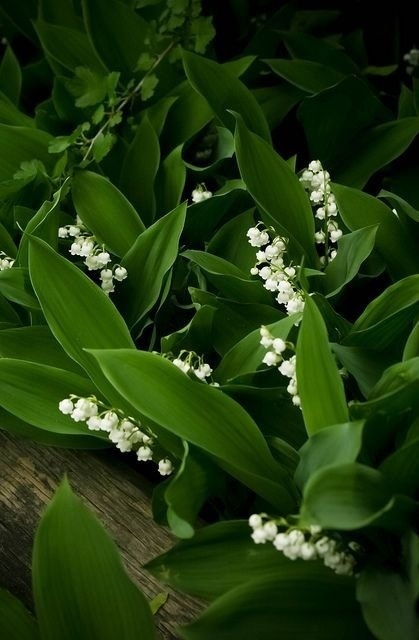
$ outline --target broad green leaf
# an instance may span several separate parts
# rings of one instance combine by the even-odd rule
[[[261,366],[266,350],[260,343],[260,329],[256,329],[249,334],[237,343],[225,354],[215,372],[215,378],[222,383],[228,382],[238,376],[255,371]],[[280,338],[286,340],[290,331],[298,320],[298,316],[295,315],[284,318],[273,324],[268,325],[268,329],[275,338]]]
[[[381,473],[365,465],[348,463],[321,469],[311,477],[305,486],[301,514],[301,523],[316,524],[326,529],[350,530],[368,526],[393,507],[394,503],[394,497],[390,488],[389,484]]]
[[[364,421],[356,421],[331,426],[321,430],[310,437],[300,450],[300,461],[295,476],[296,481],[299,486],[303,487],[313,474],[325,467],[355,462],[359,453],[361,452]]]
[[[183,59],[186,75],[194,88],[210,105],[214,112],[227,128],[232,128],[234,122],[231,115],[227,110],[232,110],[240,113],[246,125],[250,130],[259,135],[265,140],[270,141],[270,132],[263,113],[256,100],[243,83],[230,71],[224,66],[219,64],[214,61],[197,55],[185,50],[183,54]]]
[[[30,238],[29,266],[32,283],[44,314],[52,333],[67,353],[72,358],[88,371],[95,367],[90,356],[86,353],[85,348],[134,348],[127,326],[107,295],[75,266],[52,250],[46,243],[36,238]]]
[[[80,435],[103,438],[103,435],[94,434],[89,431],[85,423],[75,422],[68,416],[62,414],[58,408],[58,403],[73,394],[85,397],[89,396],[96,390],[90,381],[73,373],[45,365],[6,358],[0,358],[0,403],[2,407],[22,420],[36,427],[57,433]]]
[[[356,602],[355,597],[353,580],[340,576],[336,576],[329,570],[314,562],[289,561],[276,576],[247,581],[228,592],[211,604],[195,622],[181,630],[181,637],[187,640],[228,640],[235,639],[250,640],[254,638],[261,640],[271,640],[274,632],[278,637],[296,640],[320,637],[324,640],[352,640],[356,638],[373,640],[363,620],[359,606]]]
[[[393,278],[397,279],[419,271],[419,260],[417,256],[416,244],[403,227],[395,214],[383,202],[367,193],[341,185],[334,184],[332,188],[335,195],[340,214],[345,224],[353,231],[369,226],[378,225],[376,236],[375,245],[377,252],[384,260],[389,271]]]
[[[302,60],[308,60],[326,65],[344,73],[356,73],[358,68],[354,61],[348,56],[343,48],[337,42],[327,39],[323,39],[313,36],[306,32],[290,31],[278,31],[292,57]]]
[[[160,150],[158,138],[154,128],[146,114],[138,126],[135,136],[127,150],[121,171],[120,186],[129,199],[140,212],[143,220],[149,225],[154,219],[156,208],[156,201],[154,193],[154,182],[160,162]]]
[[[8,327],[19,326],[22,324],[21,320],[19,316],[13,306],[7,301],[5,297],[0,294],[0,326]]]
[[[408,326],[417,313],[417,304],[419,300],[419,275],[411,275],[391,285],[379,296],[370,302],[354,324],[345,341],[348,345],[362,345],[380,350],[391,343],[401,330]]]
[[[128,252],[123,257],[122,264],[128,271],[128,277],[122,284],[120,288],[120,299],[129,326],[133,326],[143,318],[156,302],[162,289],[163,281],[166,274],[172,266],[177,256],[179,239],[184,225],[186,210],[186,204],[183,203],[144,231],[137,239]]]
[[[35,620],[30,614],[20,601],[11,594],[5,590],[1,589],[0,592],[0,636],[8,640],[39,640],[39,634],[37,624]]]
[[[191,538],[195,533],[195,525],[198,513],[208,497],[214,494],[222,484],[222,475],[212,462],[198,449],[188,445],[184,440],[184,455],[180,465],[164,493],[164,498],[168,506],[167,515],[167,521],[173,533],[179,538]]]
[[[212,329],[213,319],[216,309],[206,304],[199,307],[190,322],[185,327],[166,336],[161,339],[161,351],[165,353],[171,352],[178,353],[183,349],[200,353],[210,352],[212,348]]]
[[[99,174],[88,171],[77,171],[74,175],[72,182],[72,194],[74,205],[78,214],[89,230],[113,252],[118,256],[123,256],[130,249],[144,229],[142,221],[134,208],[122,193],[107,179]]]
[[[120,71],[125,79],[131,79],[139,57],[144,50],[146,38],[150,35],[149,24],[130,7],[123,3],[116,0],[82,0],[83,13],[85,25],[91,42],[99,57],[110,71]]]
[[[18,61],[11,47],[7,46],[6,50],[2,58],[0,66],[0,89],[12,103],[17,105],[19,102],[22,79],[21,69]]]
[[[405,346],[403,352],[403,360],[407,360],[411,358],[419,356],[419,322],[416,323],[408,337],[406,341]]]
[[[272,60],[263,60],[271,69],[275,73],[298,88],[309,93],[318,93],[340,82],[345,77],[342,73],[332,68],[319,63],[305,60],[270,59]]]
[[[336,179],[335,170],[345,158],[359,160],[358,156],[353,153],[354,140],[364,131],[391,118],[391,112],[384,107],[371,88],[364,80],[354,76],[349,76],[341,82],[315,95],[304,99],[298,111],[298,117],[303,126],[308,143],[311,158],[320,159],[326,169],[332,174],[332,178]],[[358,107],[362,103],[362,110]]]
[[[156,176],[155,185],[155,194],[157,203],[156,207],[159,217],[165,213],[172,210],[180,204],[185,186],[186,176],[186,167],[182,157],[182,144],[172,150],[164,159],[161,163]]]
[[[0,14],[6,18],[6,25],[8,20],[12,23],[13,27],[26,36],[32,42],[36,43],[36,36],[33,30],[32,22],[36,17],[38,8],[38,4],[37,0],[27,0],[23,3],[16,4],[13,0],[2,0],[0,7]]]
[[[336,257],[328,266],[325,271],[325,277],[323,281],[328,298],[335,295],[349,282],[357,275],[361,265],[365,259],[369,256],[374,247],[376,234],[379,226],[374,226],[361,228],[349,234],[343,235],[338,244],[338,248]]]
[[[18,267],[13,267],[13,268],[1,271],[0,272],[0,293],[7,299],[30,309],[39,309],[39,304],[33,292],[30,281],[27,269]]]
[[[240,269],[230,262],[219,257],[212,255],[207,252],[194,250],[187,250],[182,255],[196,264],[205,272],[207,277],[224,297],[240,301],[245,300],[250,303],[263,303],[268,304],[272,303],[272,297],[262,285],[260,281],[252,280],[247,277]]]
[[[348,422],[348,411],[343,384],[335,361],[332,355],[325,325],[321,314],[316,305],[310,297],[306,296],[302,322],[299,333],[296,351],[296,366],[298,393],[301,399],[301,405],[307,432],[311,435],[324,428],[336,424]]]
[[[357,598],[362,608],[364,618],[375,638],[382,640],[415,640],[419,634],[419,622],[415,608],[415,597],[413,585],[409,584],[405,576],[398,573],[393,573],[380,568],[371,567],[362,572],[357,582]]]
[[[265,221],[268,226],[273,225],[277,232],[290,238],[290,252],[300,265],[302,256],[306,256],[306,266],[316,265],[318,260],[314,247],[314,220],[311,207],[307,196],[297,177],[286,162],[263,140],[247,129],[242,120],[238,118],[235,138],[237,159],[242,178],[248,190],[257,203],[265,213]]]
[[[66,353],[54,337],[49,328],[45,325],[39,326],[33,325],[31,326],[6,329],[0,331],[0,356],[4,358],[10,358],[43,364],[62,369],[83,375],[82,369]]]
[[[401,197],[396,194],[390,192],[385,190],[381,190],[377,197],[383,198],[392,202],[396,209],[400,209],[397,213],[401,210],[403,214],[411,218],[414,222],[419,222],[419,212],[405,200]]]
[[[215,457],[219,465],[270,502],[283,512],[292,509],[295,503],[294,486],[287,480],[286,472],[274,460],[256,424],[241,406],[216,388],[193,381],[170,362],[156,354],[121,349],[92,352],[100,364],[103,372],[121,395],[141,413],[167,430],[195,445]]]
[[[250,273],[250,269],[255,265],[255,248],[250,245],[246,236],[247,230],[254,225],[254,209],[249,209],[225,223],[213,236],[208,245],[207,250],[210,254],[214,254],[229,261],[234,264],[245,273]]]
[[[403,154],[413,141],[419,132],[419,118],[411,117],[385,123],[372,128],[356,139],[351,148],[351,157],[343,160],[335,171],[334,178],[337,182],[361,189],[374,173]]]
[[[395,489],[399,492],[407,494],[413,497],[416,495],[419,484],[419,471],[417,462],[419,455],[419,438],[416,438],[397,450],[385,459],[380,467],[380,471],[389,478]],[[419,384],[416,386],[419,388]]]
[[[381,376],[384,370],[390,363],[386,357],[386,354],[378,353],[374,349],[345,346],[339,344],[333,343],[332,348],[340,363],[355,379],[362,394],[366,397],[368,397],[373,387],[377,382]]]
[[[266,374],[278,377],[275,371],[266,371],[259,374],[259,381],[253,374],[247,380],[245,376],[241,377],[237,382],[223,385],[222,390],[240,404],[254,419],[272,447],[279,443],[271,440],[275,438],[287,443],[295,452],[307,439],[307,435],[300,410],[290,402],[290,396],[284,387],[272,386],[272,377],[268,381],[269,387],[262,387],[266,381]],[[295,459],[295,453],[288,451]]]
[[[174,96],[176,100],[169,112],[163,129],[162,138],[165,147],[171,150],[176,148],[183,144],[202,129],[213,117],[213,112],[207,101],[193,89],[189,82],[185,81],[176,87],[176,92]]]
[[[410,360],[398,363],[385,370],[382,376],[372,390],[368,398],[368,402],[362,403],[353,403],[351,410],[354,415],[367,416],[373,416],[379,414],[385,415],[388,420],[392,417],[397,419],[402,413],[409,412],[416,413],[419,402],[418,389],[419,391],[419,357],[415,357]]]
[[[9,99],[1,90],[0,93],[0,123],[8,125],[22,126],[25,127],[34,127],[34,121],[29,117],[21,112]]]
[[[291,563],[270,544],[256,546],[250,536],[251,530],[246,521],[223,521],[198,529],[193,538],[179,542],[167,552],[155,558],[145,566],[148,570],[160,580],[178,590],[209,600],[213,599],[250,580],[272,578],[287,570]]]
[[[51,24],[41,19],[35,22],[35,27],[42,46],[46,54],[61,65],[69,72],[73,73],[77,67],[87,67],[94,72],[103,74],[106,70],[93,48],[86,34],[80,30],[57,24]]]
[[[53,162],[52,156],[48,153],[48,144],[52,137],[45,132],[33,128],[0,124],[0,144],[2,151],[0,159],[0,181],[10,180],[19,169],[22,162],[32,160],[35,158],[41,161],[45,166],[47,170],[52,168]]]
[[[144,596],[127,575],[123,567],[116,546],[95,517],[72,492],[68,483],[64,479],[42,519],[36,534],[33,555],[33,588],[36,612],[43,640],[91,640],[95,639],[110,640],[119,637],[125,640],[150,640],[155,637],[151,611]]]
[[[270,129],[273,130],[281,123],[290,111],[307,93],[290,84],[285,82],[279,87],[263,87],[255,89],[252,92],[260,105],[264,113]]]
[[[65,197],[68,191],[68,185],[69,179],[67,178],[60,187],[53,195],[52,200],[46,200],[35,214],[30,217],[25,227],[25,233],[21,239],[18,251],[17,261],[20,266],[27,268],[28,264],[28,255],[29,235],[31,234],[42,239],[53,248],[57,248],[58,242],[59,212],[59,205]],[[18,226],[23,226],[18,218]]]

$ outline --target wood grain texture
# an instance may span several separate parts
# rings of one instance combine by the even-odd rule
[[[170,593],[167,601],[155,618],[161,637],[168,640],[178,637],[175,631],[177,627],[194,619],[202,606],[198,601],[176,593],[160,583],[141,566],[173,545],[173,538],[152,520],[150,501],[152,486],[148,480],[107,452],[92,452],[67,450],[41,446],[0,431],[0,587],[5,587],[32,609],[31,580],[30,566],[34,534],[41,515],[52,496],[62,477],[66,473],[75,492],[96,515],[119,547],[126,568],[130,576],[150,599],[163,591]]]

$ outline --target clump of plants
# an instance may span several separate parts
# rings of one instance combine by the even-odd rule
[[[418,636],[419,340],[419,208],[417,138],[419,132],[417,52],[396,20],[386,48],[378,50],[356,2],[338,10],[306,10],[298,1],[277,8],[275,2],[200,2],[196,0],[86,0],[63,3],[41,0],[0,6],[0,23],[4,33],[0,83],[0,427],[43,443],[84,448],[115,447],[156,482],[153,504],[156,520],[179,538],[173,549],[149,562],[148,569],[166,583],[209,603],[194,623],[178,631],[181,638],[292,638],[414,640]],[[120,638],[154,637],[150,606],[122,571],[113,545],[64,482],[40,525],[34,549],[34,591],[37,622],[6,592],[0,597],[0,629],[6,638],[18,621],[24,638]],[[87,594],[83,570],[61,588],[61,575],[76,558],[66,538],[58,542],[50,561],[47,541],[64,528],[73,536],[81,520],[97,542],[97,554],[90,553],[90,590],[109,580],[122,598],[112,604],[104,592],[76,616]]]

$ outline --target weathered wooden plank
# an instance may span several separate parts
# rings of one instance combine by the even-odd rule
[[[174,541],[165,530],[154,523],[151,516],[150,499],[152,487],[149,481],[133,469],[121,463],[107,452],[87,452],[44,447],[0,431],[0,585],[23,600],[28,607],[32,609],[30,565],[34,533],[42,512],[52,496],[64,473],[67,473],[72,487],[99,518],[119,547],[128,573],[150,599],[162,591],[169,592],[168,600],[157,615],[156,620],[161,636],[167,640],[175,638],[175,628],[193,619],[201,607],[198,601],[175,593],[161,584],[143,569],[142,565],[171,546]]]

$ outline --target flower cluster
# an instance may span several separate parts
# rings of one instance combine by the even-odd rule
[[[323,170],[322,164],[317,160],[310,162],[308,166],[302,173],[300,181],[304,187],[309,193],[310,200],[313,206],[317,207],[315,211],[315,217],[320,223],[319,228],[315,233],[315,242],[320,245],[325,245],[324,254],[320,259],[323,264],[326,264],[334,259],[336,255],[336,250],[332,245],[336,244],[343,234],[336,219],[338,212],[335,197],[331,190],[330,183],[330,176],[328,172]]]
[[[406,71],[410,74],[412,74],[415,69],[419,66],[419,50],[415,47],[413,47],[410,51],[403,56],[403,60],[407,63]]]
[[[108,294],[115,290],[114,281],[122,281],[126,279],[127,275],[127,270],[123,267],[119,265],[108,266],[112,259],[108,251],[106,251],[104,246],[97,243],[95,236],[91,235],[85,227],[78,216],[75,224],[70,224],[59,228],[58,233],[60,239],[74,238],[69,250],[70,255],[84,257],[84,263],[90,271],[100,270],[100,279],[102,289]]]
[[[257,263],[249,272],[253,275],[259,275],[264,281],[264,287],[268,290],[277,293],[276,298],[277,302],[285,306],[289,315],[302,311],[304,307],[304,294],[297,282],[297,268],[290,262],[286,263],[287,239],[276,235],[272,240],[270,234],[274,229],[267,230],[260,221],[256,227],[251,227],[246,234],[250,245],[259,249],[256,254]]]
[[[212,374],[213,370],[208,363],[205,363],[202,356],[199,356],[195,351],[181,350],[177,357],[173,357],[172,354],[164,354],[164,357],[170,360],[177,367],[187,375],[192,378],[197,378],[201,381],[211,385],[212,386],[220,386],[212,380]]]
[[[275,548],[291,560],[301,559],[306,560],[314,560],[319,559],[323,561],[324,565],[333,570],[337,575],[353,575],[354,571],[361,548],[356,542],[345,543],[335,532],[332,537],[324,534],[319,526],[311,526],[307,531],[296,527],[288,527],[282,519],[280,524],[267,518],[266,514],[252,514],[247,522],[252,529],[251,537],[256,544],[264,544],[271,541]],[[286,531],[279,531],[283,526],[287,526]]]
[[[192,198],[193,203],[197,203],[202,202],[212,197],[212,192],[206,189],[205,185],[201,183],[197,185],[195,189],[192,192],[191,198]]]
[[[265,364],[269,366],[277,366],[279,372],[284,376],[290,379],[287,388],[288,393],[292,396],[292,401],[294,405],[300,407],[301,403],[300,397],[298,393],[296,371],[296,357],[295,353],[290,358],[285,359],[282,354],[288,349],[295,350],[294,344],[284,341],[283,339],[274,337],[266,326],[261,326],[260,331],[261,338],[260,343],[267,351],[262,361]]]
[[[11,258],[6,254],[2,251],[0,251],[0,271],[6,270],[11,268],[12,267],[14,263],[14,259]]]
[[[107,433],[110,440],[123,453],[135,450],[138,460],[144,462],[153,459],[153,447],[155,436],[149,429],[141,425],[138,420],[126,416],[121,410],[113,408],[106,408],[104,404],[92,396],[86,398],[71,394],[69,398],[64,399],[59,402],[59,409],[63,414],[68,415],[76,422],[85,422],[91,431],[102,431]],[[161,475],[170,475],[174,469],[170,459],[164,458],[158,462],[158,469]]]

